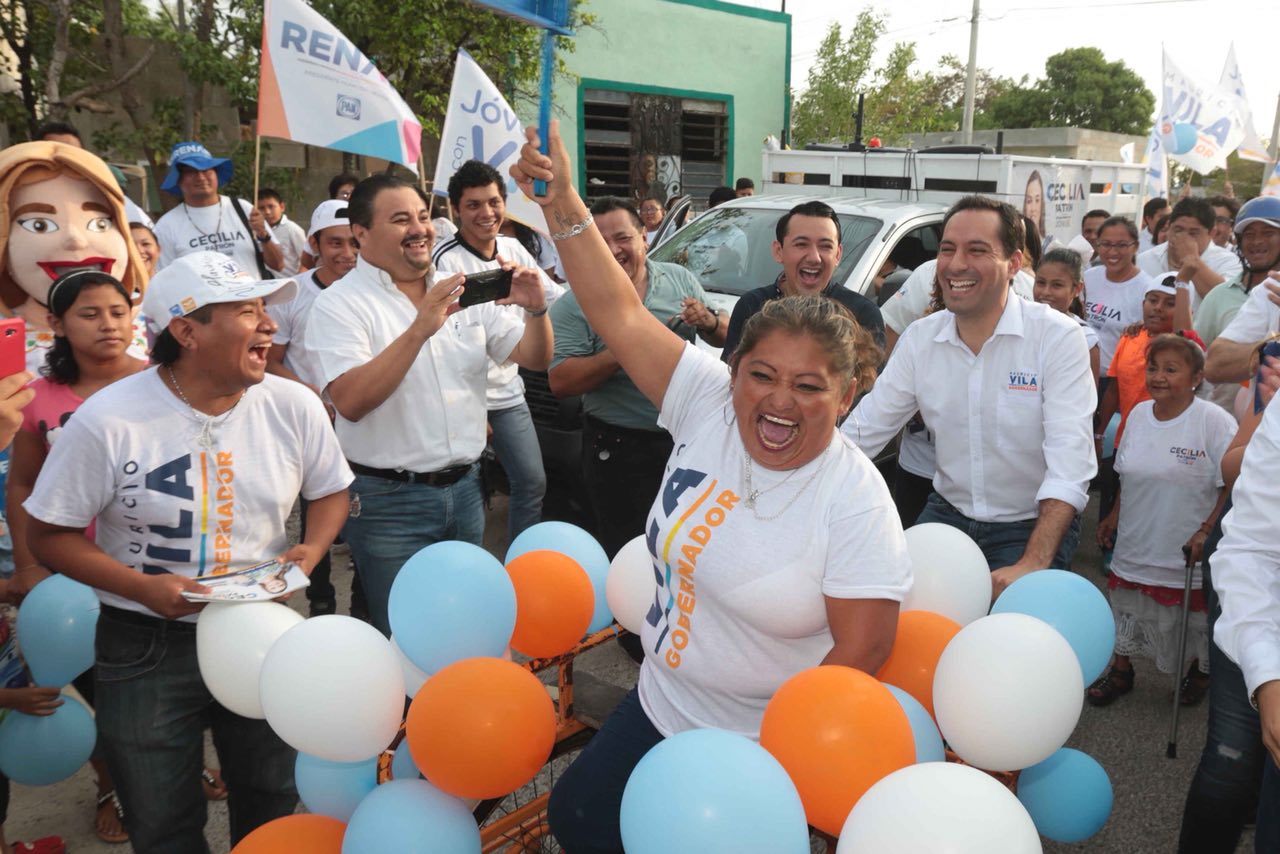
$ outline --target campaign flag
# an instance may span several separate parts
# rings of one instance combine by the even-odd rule
[[[1203,174],[1225,167],[1227,158],[1244,141],[1245,133],[1239,99],[1234,92],[1219,87],[1202,86],[1179,70],[1164,53],[1163,100],[1158,121],[1162,144],[1168,157]]]
[[[449,180],[462,164],[473,159],[487,163],[498,171],[506,182],[507,195],[506,208],[510,217],[540,231],[546,231],[545,219],[539,206],[527,198],[509,175],[509,169],[519,158],[520,147],[525,143],[524,127],[499,90],[469,54],[460,48],[457,55],[450,96],[443,125],[433,185],[436,194],[445,194]]]
[[[368,58],[340,32],[302,0],[265,0],[259,98],[258,134],[398,162],[417,173],[421,147],[422,128],[414,112]]]
[[[1264,184],[1261,191],[1261,195],[1266,196],[1280,197],[1280,163],[1277,163],[1271,171],[1270,175]]]
[[[1146,199],[1163,198],[1168,198],[1168,184],[1167,161],[1161,138],[1159,119],[1153,125],[1146,147],[1146,164],[1145,195]]]
[[[1269,162],[1269,158],[1255,128],[1245,89],[1232,44],[1229,49],[1228,55],[1221,75],[1219,86],[1232,92],[1240,99],[1240,107],[1245,137],[1236,152],[1241,158],[1264,163]]]

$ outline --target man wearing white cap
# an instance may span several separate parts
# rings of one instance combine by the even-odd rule
[[[240,717],[214,700],[202,680],[197,660],[195,617],[204,605],[187,601],[183,594],[206,590],[194,577],[239,570],[279,556],[309,572],[340,529],[347,510],[347,487],[352,477],[318,397],[298,384],[265,375],[274,324],[264,305],[293,298],[293,280],[258,281],[221,254],[202,252],[180,258],[150,281],[143,307],[157,336],[152,354],[159,367],[123,379],[91,397],[65,426],[24,506],[30,515],[29,544],[39,562],[95,588],[101,603],[96,642],[96,708],[99,737],[121,800],[131,843],[138,854],[205,851],[205,803],[200,781],[204,725],[210,724],[228,786],[231,845],[261,824],[294,811],[297,799],[292,776],[295,755],[263,721]],[[290,548],[284,524],[299,493],[310,499],[305,541]],[[96,520],[96,541],[84,537],[84,529]]]
[[[232,161],[227,158],[216,158],[199,142],[178,142],[171,151],[169,172],[161,183],[161,189],[180,198],[182,202],[157,220],[154,231],[162,249],[157,268],[162,269],[184,255],[205,251],[215,251],[234,259],[240,268],[268,278],[270,270],[284,270],[284,251],[261,212],[246,200],[230,198],[219,193],[219,188],[232,180]]]

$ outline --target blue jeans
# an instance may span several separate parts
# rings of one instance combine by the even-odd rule
[[[232,847],[259,825],[293,813],[299,799],[292,779],[296,754],[264,722],[235,715],[212,699],[200,675],[197,660],[195,626],[104,607],[97,623],[95,707],[100,742],[125,813],[125,824],[133,850],[139,854],[197,854],[209,851],[202,831],[208,815],[201,783],[204,727],[210,725],[229,793],[228,808]]]
[[[527,402],[522,399],[518,405],[505,409],[488,411],[488,421],[493,430],[491,444],[507,476],[510,489],[508,523],[508,543],[527,528],[541,521],[543,501],[547,485],[539,442]]]
[[[481,546],[484,526],[484,510],[477,465],[473,465],[469,474],[450,486],[438,487],[400,482],[358,473],[350,487],[351,511],[344,528],[344,535],[351,549],[368,602],[370,622],[389,637],[388,603],[391,587],[400,569],[409,558],[426,546],[445,540],[460,540]]]
[[[1231,854],[1235,852],[1245,824],[1257,814],[1259,822],[1257,841],[1257,851],[1277,851],[1280,847],[1263,847],[1263,808],[1259,808],[1259,786],[1269,761],[1262,742],[1259,716],[1250,703],[1242,671],[1212,642],[1209,647],[1210,672],[1208,724],[1205,744],[1185,802],[1178,848],[1179,854]],[[1220,603],[1212,588],[1211,556],[1222,536],[1220,521],[1205,543],[1204,585],[1209,607],[1209,635],[1221,613]],[[1272,803],[1280,806],[1280,791],[1273,790]],[[1271,825],[1273,834],[1277,829],[1273,814]],[[1225,516],[1230,500],[1220,515]]]
[[[664,738],[646,716],[638,697],[638,690],[633,688],[605,721],[604,725],[555,785],[548,804],[548,818],[551,831],[564,850],[573,854],[623,854],[620,830],[620,810],[623,792],[632,771],[647,752]]]
[[[945,524],[965,532],[982,550],[991,571],[1014,564],[1021,558],[1036,524],[1036,519],[1005,523],[973,521],[934,491],[928,498],[924,509],[915,524],[933,522]],[[1055,553],[1053,567],[1068,570],[1080,536],[1080,517],[1077,513]]]

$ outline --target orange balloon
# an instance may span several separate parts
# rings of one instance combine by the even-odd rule
[[[312,814],[295,814],[278,818],[260,826],[246,836],[232,849],[231,854],[340,854],[346,825],[338,820],[327,816]]]
[[[560,655],[573,647],[587,632],[595,606],[595,598],[589,575],[576,561],[564,554],[548,550],[525,552],[505,566],[515,588],[516,600],[516,622],[510,646],[526,656],[538,658]]]
[[[877,675],[879,680],[904,690],[923,705],[930,715],[934,716],[933,699],[933,685],[935,671],[943,650],[962,627],[956,622],[945,616],[930,611],[906,611],[900,613],[893,647],[889,656]]]
[[[870,675],[848,667],[827,665],[804,670],[783,683],[765,708],[759,741],[783,766],[798,790],[809,823],[826,833],[838,837],[851,809],[867,789],[892,772],[915,762],[916,752],[912,730],[905,712],[889,690]]]
[[[531,780],[549,757],[557,736],[555,708],[544,685],[524,667],[496,658],[472,658],[453,663],[430,677],[411,703],[406,722],[406,736],[414,762],[431,783],[447,793],[467,800],[505,796]]]

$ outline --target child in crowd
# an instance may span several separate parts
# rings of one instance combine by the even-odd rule
[[[131,237],[137,249],[146,269],[148,277],[153,276],[161,253],[158,241],[152,228],[144,224],[136,222],[130,222],[130,229]]]
[[[1046,252],[1037,265],[1033,293],[1035,301],[1047,305],[1075,319],[1083,329],[1089,351],[1092,373],[1096,385],[1099,377],[1100,363],[1099,339],[1095,330],[1087,323],[1083,301],[1084,282],[1082,272],[1082,261],[1079,254],[1071,250],[1058,248]]]
[[[1204,355],[1198,344],[1184,337],[1163,333],[1152,340],[1146,354],[1145,385],[1149,398],[1133,406],[1115,459],[1121,485],[1110,513],[1098,524],[1098,544],[1115,548],[1109,587],[1117,628],[1115,653],[1108,671],[1087,689],[1090,704],[1104,707],[1132,689],[1134,683],[1133,654],[1153,658],[1160,672],[1178,673],[1186,662],[1176,660],[1186,565],[1199,563],[1206,539],[1220,514],[1226,498],[1220,464],[1237,428],[1233,419],[1219,407],[1194,395],[1203,377]],[[1207,611],[1198,569],[1193,576],[1187,648],[1194,657],[1182,684],[1182,703],[1189,706],[1201,701],[1208,687]]]

